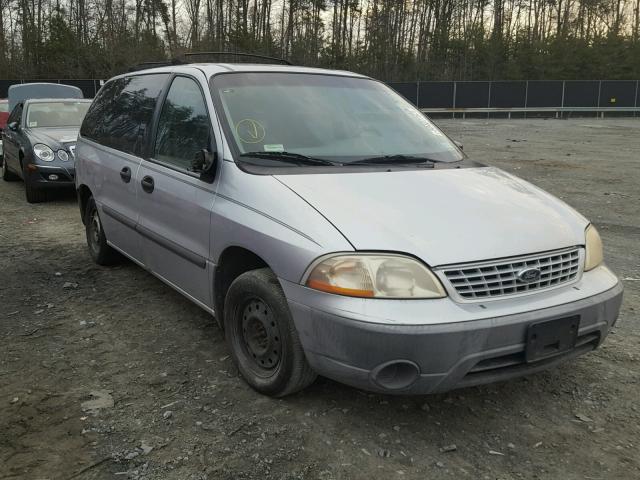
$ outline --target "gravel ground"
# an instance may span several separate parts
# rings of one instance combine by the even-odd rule
[[[640,367],[638,311],[640,307],[640,158],[640,120],[440,120],[443,129],[462,142],[471,157],[525,177],[575,206],[599,227],[605,243],[607,263],[625,280],[626,294],[619,322],[601,349],[545,373],[504,383],[424,397],[391,397],[369,394],[321,378],[305,392],[277,401],[254,393],[238,377],[221,333],[212,318],[144,271],[128,262],[114,268],[100,268],[90,261],[75,200],[71,193],[37,206],[25,203],[22,183],[0,183],[0,478],[5,479],[332,479],[411,478],[428,479],[640,479]]]

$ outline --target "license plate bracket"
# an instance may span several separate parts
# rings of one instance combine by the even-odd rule
[[[544,321],[532,324],[527,328],[525,358],[527,363],[534,362],[552,357],[566,352],[574,348],[578,334],[580,319],[580,315]]]

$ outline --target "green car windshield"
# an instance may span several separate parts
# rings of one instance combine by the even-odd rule
[[[347,164],[382,158],[391,162],[405,163],[413,157],[440,162],[453,162],[461,160],[464,156],[452,142],[420,112],[402,97],[383,84],[370,79],[333,75],[286,73],[234,73],[215,76],[211,83],[213,98],[220,112],[225,129],[234,142],[236,154],[245,155],[256,152],[272,152],[259,155],[260,161],[277,159],[277,152],[284,152]]]

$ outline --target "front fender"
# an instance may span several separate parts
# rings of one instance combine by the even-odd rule
[[[298,283],[309,264],[321,255],[337,251],[352,251],[353,247],[333,225],[298,195],[270,175],[254,175],[241,171],[233,162],[223,161],[221,180],[212,212],[212,224],[211,257],[216,264],[226,248],[235,246],[247,249],[265,261],[278,277]]]

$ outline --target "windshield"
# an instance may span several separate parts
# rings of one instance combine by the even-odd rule
[[[219,74],[212,80],[212,93],[219,110],[224,112],[222,120],[240,155],[256,152],[285,152],[347,164],[370,159],[388,158],[387,163],[407,163],[407,156],[442,162],[460,161],[464,156],[447,137],[413,106],[385,85],[370,79],[326,75],[270,73]],[[277,159],[277,155],[260,155],[261,162],[271,159]]]
[[[90,105],[90,102],[43,102],[29,105],[26,120],[26,126],[29,128],[54,127],[79,127]]]

